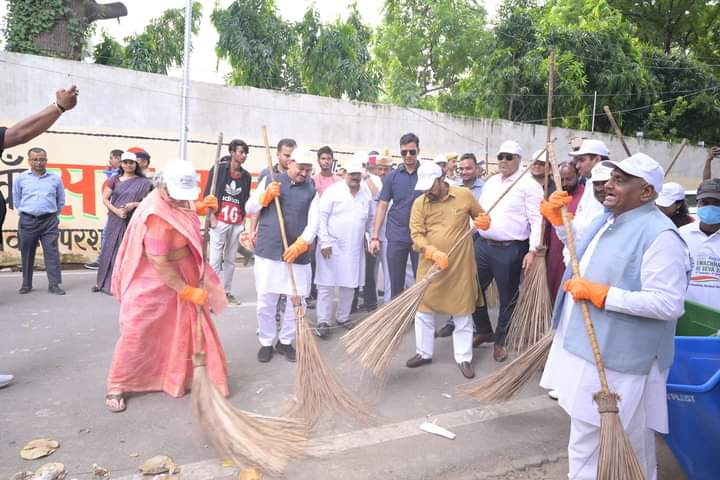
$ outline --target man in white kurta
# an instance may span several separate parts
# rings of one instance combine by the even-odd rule
[[[273,355],[273,342],[278,338],[275,350],[286,357],[288,361],[295,362],[295,351],[292,345],[296,335],[296,321],[294,308],[285,308],[278,336],[275,318],[279,296],[284,294],[290,299],[297,293],[304,309],[305,297],[309,295],[312,275],[308,250],[316,235],[317,228],[319,199],[313,184],[309,182],[314,156],[309,150],[298,148],[293,151],[287,172],[282,173],[271,183],[268,176],[261,180],[247,204],[248,213],[258,215],[258,228],[254,268],[257,296],[258,337],[261,347],[257,359],[262,363],[269,362]],[[276,208],[274,202],[275,197],[280,199],[289,248],[285,250],[282,244]],[[297,292],[293,288],[287,264],[291,265]]]
[[[367,189],[360,188],[364,168],[359,158],[353,158],[346,167],[347,171],[344,180],[328,187],[320,201],[318,237],[318,247],[316,251],[316,272],[315,281],[318,290],[317,309],[317,334],[323,337],[327,335],[330,326],[336,323],[347,328],[350,328],[349,317],[355,289],[364,284],[365,270],[364,246],[366,233],[370,234],[373,223],[372,206],[372,197]],[[338,291],[338,303],[334,321],[332,315],[334,294],[336,287]]]
[[[568,448],[569,478],[580,480],[596,479],[600,433],[600,418],[591,396],[600,389],[598,374],[594,362],[568,350],[574,350],[569,332],[573,327],[572,322],[580,322],[576,300],[588,301],[600,344],[602,359],[616,368],[605,365],[610,390],[620,395],[619,412],[621,420],[647,480],[657,478],[654,431],[667,434],[668,426],[665,384],[672,357],[672,342],[675,322],[683,311],[683,301],[690,265],[686,247],[671,221],[665,226],[653,204],[657,189],[662,189],[663,171],[657,163],[644,154],[637,154],[622,162],[605,164],[614,168],[611,178],[605,185],[606,196],[605,205],[611,212],[597,220],[586,232],[593,235],[579,259],[580,278],[566,281],[563,289],[571,293],[564,296],[556,307],[553,322],[556,332],[540,385],[559,392],[559,404],[571,418],[571,429]],[[641,324],[665,330],[662,339],[671,345],[649,345],[660,353],[647,355],[642,359],[651,366],[642,373],[627,373],[623,367],[640,351]],[[645,234],[639,225],[651,225],[660,233],[644,240],[648,245],[638,260],[634,256],[635,252],[618,250],[611,258],[593,258],[597,251],[604,250],[611,239],[624,235],[630,250],[634,240]],[[626,277],[624,270],[639,270],[639,289],[629,290],[599,283],[589,270],[591,265],[596,270],[616,270],[620,272],[619,278]],[[556,202],[556,207],[548,210],[543,205],[543,212],[553,225],[561,224],[558,199],[566,192],[555,192],[548,203]],[[613,330],[617,317],[636,333],[618,339]],[[610,323],[610,331],[601,332]],[[605,352],[613,348],[612,355]]]

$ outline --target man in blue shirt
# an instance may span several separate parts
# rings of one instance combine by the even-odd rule
[[[417,270],[418,258],[417,252],[412,251],[412,242],[410,236],[409,223],[411,208],[414,201],[422,192],[415,190],[419,165],[418,156],[420,151],[419,146],[419,139],[414,133],[407,133],[400,138],[400,151],[403,163],[387,177],[380,192],[373,232],[369,248],[370,253],[376,254],[380,249],[379,233],[387,212],[386,236],[388,241],[387,252],[387,257],[391,281],[391,294],[394,298],[403,291],[405,282],[405,273],[408,255],[410,256],[414,274]],[[387,209],[392,200],[392,205]]]
[[[60,287],[61,279],[58,244],[59,230],[59,215],[65,204],[65,193],[61,178],[57,174],[47,172],[47,153],[43,148],[35,147],[28,151],[30,170],[22,173],[13,184],[13,200],[19,213],[19,233],[23,279],[19,293],[26,294],[32,290],[34,260],[38,241],[42,244],[44,259],[49,285],[48,291],[52,294],[64,295],[65,291]]]

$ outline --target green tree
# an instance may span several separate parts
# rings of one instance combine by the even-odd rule
[[[181,8],[167,10],[158,18],[152,19],[142,32],[125,38],[125,47],[103,31],[101,42],[95,46],[93,55],[95,63],[123,67],[135,70],[153,73],[167,74],[168,67],[182,65],[184,48],[184,34],[185,10]],[[192,33],[198,33],[202,15],[202,5],[198,2],[194,2],[192,16]]]

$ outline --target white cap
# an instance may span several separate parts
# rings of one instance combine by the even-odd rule
[[[588,182],[605,182],[610,179],[613,168],[605,166],[601,163],[597,163],[592,169],[591,172],[591,176]]]
[[[445,154],[439,154],[435,156],[433,162],[436,164],[442,163],[447,164],[448,162],[447,155]]]
[[[367,153],[356,152],[349,161],[345,163],[345,169],[347,174],[356,173],[363,173],[365,170],[364,165],[363,167],[364,162],[367,162],[368,157]]]
[[[659,195],[655,202],[658,205],[662,207],[668,207],[677,201],[685,199],[685,191],[683,187],[679,184],[674,182],[669,182],[662,185],[662,191]]]
[[[297,147],[299,148],[294,149],[289,159],[293,160],[299,164],[306,164],[313,165],[316,157],[309,149],[303,148]]]
[[[125,151],[121,156],[121,161],[131,160],[132,161],[137,162],[136,154],[128,151]]]
[[[425,161],[420,164],[417,172],[418,176],[418,180],[415,187],[415,190],[424,191],[429,190],[432,186],[435,180],[443,175],[443,172],[440,166],[433,162]]]
[[[656,161],[649,156],[643,153],[637,153],[620,162],[608,161],[602,162],[602,165],[614,168],[618,168],[626,174],[644,179],[648,184],[652,185],[657,193],[662,193],[664,176],[664,170]]]
[[[543,149],[538,149],[533,153],[532,157],[532,161],[539,161],[544,163],[547,162],[547,151],[543,151]]]
[[[597,155],[609,158],[609,151],[607,147],[603,142],[599,140],[589,139],[585,139],[582,144],[579,150],[569,153],[570,156],[593,155]]]
[[[515,141],[510,140],[503,143],[498,150],[497,155],[501,153],[509,153],[515,155],[522,155],[522,149],[520,144]]]
[[[170,196],[176,200],[193,200],[197,199],[200,191],[199,184],[199,177],[190,162],[177,159],[168,162],[162,170],[162,177]]]

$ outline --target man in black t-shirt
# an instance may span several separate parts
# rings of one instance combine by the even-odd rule
[[[218,275],[222,278],[227,299],[232,303],[238,303],[231,292],[232,282],[235,266],[235,257],[238,250],[240,236],[244,230],[245,206],[250,194],[251,182],[251,174],[242,167],[249,152],[249,148],[246,142],[237,139],[230,142],[229,147],[230,156],[228,161],[224,161],[219,164],[215,190],[212,194],[218,198],[218,211],[210,213],[211,221],[209,252],[209,263]],[[210,171],[204,195],[211,195],[211,183],[214,171],[215,166]]]

